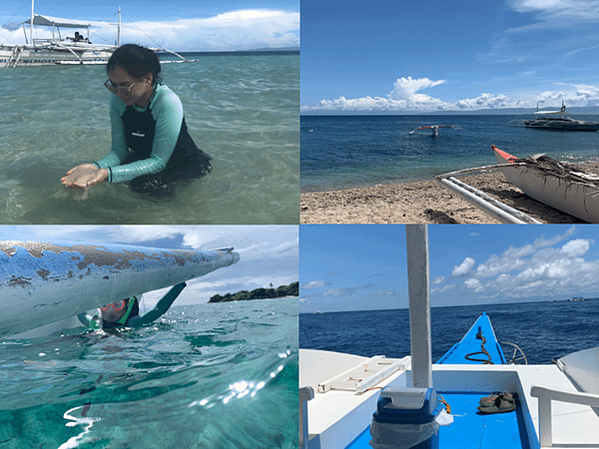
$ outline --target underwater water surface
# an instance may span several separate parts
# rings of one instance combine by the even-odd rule
[[[269,449],[298,447],[298,373],[297,298],[280,299],[183,306],[175,306],[153,325],[112,334],[101,332],[85,333],[85,328],[73,329],[68,334],[29,340],[6,340],[0,343],[0,448],[196,448],[229,449],[242,448]]]

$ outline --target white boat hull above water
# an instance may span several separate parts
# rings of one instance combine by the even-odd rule
[[[239,260],[239,255],[230,248],[212,251],[174,250],[124,245],[107,244],[0,241],[0,337],[5,337],[73,316],[124,298],[167,287],[205,275],[214,270],[234,264]]]
[[[514,164],[514,168],[504,166],[500,169],[508,181],[520,189],[527,195],[536,200],[568,214],[590,223],[599,223],[599,186],[594,185],[590,182],[586,183],[565,180],[559,177],[536,169],[532,166]],[[499,164],[518,161],[519,159],[497,148],[492,147]]]

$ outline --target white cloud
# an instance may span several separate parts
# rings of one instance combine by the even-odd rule
[[[326,280],[318,280],[316,281],[311,281],[301,285],[301,289],[313,289],[320,288],[325,286],[330,285]]]
[[[446,279],[445,276],[441,276],[436,278],[432,281],[433,286],[434,285],[440,284],[444,282],[445,282]]]
[[[562,234],[550,238],[540,237],[532,243],[517,247],[511,246],[500,255],[492,255],[473,270],[474,260],[465,259],[463,263],[453,269],[453,275],[468,274],[468,278],[462,286],[471,293],[476,293],[479,299],[494,299],[505,300],[509,298],[532,298],[539,297],[554,298],[558,296],[569,296],[586,292],[599,290],[599,278],[596,274],[599,270],[599,260],[586,260],[585,256],[591,254],[591,248],[594,244],[594,239],[572,238],[576,228],[571,228]],[[440,294],[442,290],[432,291]]]
[[[376,97],[368,96],[360,98],[350,99],[344,96],[331,100],[324,99],[313,106],[302,106],[301,113],[318,112],[392,112],[408,111],[417,112],[453,111],[471,111],[489,109],[524,108],[533,109],[537,104],[541,107],[560,107],[563,99],[568,107],[586,107],[599,106],[599,87],[588,85],[577,84],[559,85],[560,90],[554,91],[547,91],[535,96],[528,95],[527,100],[515,99],[507,95],[501,94],[482,93],[476,97],[463,99],[453,102],[449,102],[420,93],[420,90],[440,85],[446,81],[433,81],[427,78],[414,79],[410,77],[403,77],[396,80],[392,92],[385,97]]]
[[[333,296],[337,297],[341,296],[345,296],[357,293],[357,292],[370,289],[376,286],[372,283],[366,283],[368,284],[351,287],[339,288],[334,288],[330,289],[322,294],[321,296]]]
[[[537,13],[537,18],[545,21],[557,19],[573,18],[579,20],[583,19],[588,20],[594,20],[599,18],[599,1],[595,0],[512,0],[509,5],[515,10],[522,13]]]
[[[467,288],[472,290],[476,293],[482,292],[484,290],[483,287],[482,283],[477,279],[472,278],[465,281],[464,284]]]
[[[455,105],[458,109],[465,110],[490,109],[496,109],[520,107],[525,107],[524,103],[520,101],[516,101],[509,97],[504,95],[495,95],[484,93],[477,97],[472,99],[466,99],[457,101]]]
[[[431,295],[444,293],[455,290],[457,288],[456,284],[447,284],[447,285],[440,287],[435,287],[430,290]]]
[[[521,269],[528,264],[526,257],[530,256],[538,252],[544,248],[553,246],[568,238],[575,232],[575,228],[571,227],[564,234],[555,236],[549,239],[542,236],[536,239],[533,243],[525,245],[519,248],[511,246],[499,256],[495,255],[491,255],[488,260],[479,264],[476,270],[476,276],[480,278],[493,277],[499,274]]]
[[[574,257],[581,256],[586,253],[594,242],[593,240],[583,239],[576,239],[566,243],[561,247],[560,252],[567,257]]]
[[[472,271],[472,269],[476,263],[475,259],[474,259],[470,257],[466,257],[462,263],[459,266],[455,266],[452,272],[452,276],[457,276],[455,277],[464,276]]]
[[[396,80],[391,91],[386,98],[369,96],[355,99],[348,99],[343,96],[333,100],[322,100],[315,106],[310,107],[306,106],[302,107],[302,112],[317,111],[339,111],[350,112],[365,111],[369,112],[400,111],[437,111],[446,110],[451,106],[447,103],[426,95],[418,93],[420,90],[436,86],[446,81],[433,81],[427,78],[414,79],[408,75],[407,79],[403,77]]]
[[[423,89],[434,87],[444,83],[444,80],[434,81],[427,78],[413,79],[410,75],[407,78],[403,77],[396,80],[392,91],[388,96],[389,99],[394,100],[408,100],[414,97],[417,92]]]

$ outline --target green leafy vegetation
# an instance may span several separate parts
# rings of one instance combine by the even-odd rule
[[[217,294],[210,298],[209,303],[250,300],[259,299],[265,299],[278,298],[290,296],[299,296],[299,282],[295,282],[288,285],[283,285],[276,288],[268,288],[260,288],[250,291],[243,290],[233,294],[228,293],[222,296]]]

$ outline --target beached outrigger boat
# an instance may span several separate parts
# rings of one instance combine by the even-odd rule
[[[441,184],[502,223],[523,224],[527,223],[540,224],[539,221],[505,204],[458,179],[460,176],[497,169],[501,170],[508,181],[533,199],[568,214],[590,223],[599,223],[599,174],[582,172],[574,167],[541,154],[525,158],[518,158],[492,145],[492,149],[499,164],[461,170],[436,176],[436,178]]]
[[[513,184],[529,196],[545,204],[590,223],[599,223],[599,175],[581,172],[544,155],[539,155],[524,159],[518,158],[494,146],[492,148],[501,170],[509,182]]]
[[[460,130],[461,128],[457,126],[451,125],[430,125],[426,126],[422,126],[417,128],[410,132],[410,135],[413,135],[416,131],[421,130],[430,130],[432,131],[432,135],[436,137],[437,136],[439,135],[439,129],[442,128],[451,128],[455,130]]]
[[[395,359],[379,356],[370,358],[327,351],[300,349],[300,449],[371,449],[371,424],[375,428],[385,407],[397,418],[385,430],[393,434],[393,442],[385,449],[411,447],[409,441],[418,441],[417,432],[429,437],[417,448],[494,448],[599,448],[599,417],[593,408],[599,406],[599,348],[588,349],[561,358],[556,364],[538,365],[507,364],[487,316],[483,314],[461,341],[449,350],[434,366],[431,362],[430,347],[430,309],[428,297],[428,260],[426,227],[419,225],[407,225],[410,304],[411,356]],[[497,391],[510,393],[515,400],[515,409],[504,413],[484,413],[478,409],[481,399]],[[446,407],[435,404],[436,391],[449,406],[453,423],[432,424]],[[427,416],[422,411],[435,410]]]

